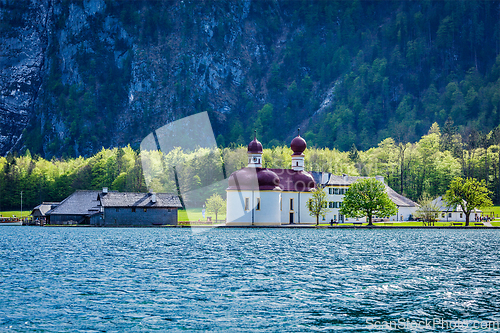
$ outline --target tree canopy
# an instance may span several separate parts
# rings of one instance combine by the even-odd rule
[[[149,188],[156,192],[189,193],[187,199],[191,207],[201,207],[209,196],[216,192],[224,198],[226,186],[221,181],[247,164],[246,145],[229,148],[217,149],[201,148],[193,152],[185,152],[180,149],[175,149],[166,155],[157,151],[137,151],[128,146],[121,148],[103,149],[91,157],[84,157],[47,160],[29,151],[20,155],[14,152],[0,158],[0,211],[20,208],[20,191],[23,191],[23,206],[32,208],[44,201],[60,201],[76,190],[98,190],[108,186],[109,190],[146,192]],[[431,130],[418,141],[412,143],[389,137],[381,141],[377,146],[364,151],[354,148],[349,152],[343,152],[336,149],[314,147],[310,141],[305,157],[305,171],[316,171],[329,172],[336,175],[345,174],[352,176],[371,176],[382,175],[389,186],[401,194],[415,201],[427,194],[433,198],[444,195],[454,177],[482,179],[492,194],[493,203],[500,204],[500,127],[489,133],[471,132],[458,133],[451,120],[444,127],[432,126]],[[271,147],[264,145],[263,156],[263,168],[291,168],[291,149],[287,146],[277,146]],[[177,172],[172,171],[175,165]]]
[[[320,224],[319,223],[319,216],[323,217],[330,211],[327,207],[328,200],[326,199],[327,195],[325,191],[324,192],[324,187],[320,184],[316,184],[316,187],[311,191],[312,193],[311,197],[307,200],[306,205],[309,211],[310,215],[316,217],[316,225]]]
[[[470,213],[476,208],[492,206],[492,202],[489,197],[491,193],[487,188],[484,181],[479,181],[473,178],[466,178],[456,177],[450,184],[450,186],[443,198],[444,200],[449,206],[454,207],[460,206],[465,214],[467,227],[469,225]]]
[[[380,181],[374,178],[364,178],[353,183],[345,195],[340,211],[340,213],[348,217],[354,217],[359,218],[364,217],[368,217],[368,225],[373,225],[372,220],[373,216],[388,217],[397,214],[397,208],[396,206],[389,197],[385,190],[385,185]]]
[[[423,221],[428,223],[432,223],[436,221],[437,215],[439,213],[439,209],[432,198],[427,194],[424,194],[420,200],[418,202],[420,206],[416,211],[415,213],[415,217],[422,219]]]
[[[216,215],[215,219],[216,223],[218,218],[218,213],[221,211],[225,211],[226,207],[226,202],[219,194],[215,193],[207,199],[205,203],[208,212],[212,212]]]

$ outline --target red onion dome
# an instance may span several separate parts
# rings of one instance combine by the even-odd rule
[[[260,155],[263,151],[263,147],[261,143],[255,137],[254,140],[249,143],[248,148],[248,153],[260,153]]]
[[[228,190],[278,190],[281,188],[279,186],[280,180],[277,174],[272,171],[267,169],[257,168],[243,168],[231,174],[228,180]]]
[[[315,187],[315,183],[314,179],[310,173],[303,171],[297,171],[292,177],[295,191],[304,192],[310,191],[311,190]]]
[[[293,139],[291,143],[290,147],[294,153],[293,155],[302,155],[305,150],[307,146],[306,142],[298,133],[298,136]]]
[[[277,174],[267,169],[260,169],[257,174],[258,181],[260,190],[270,190],[279,189],[279,186],[280,180]]]

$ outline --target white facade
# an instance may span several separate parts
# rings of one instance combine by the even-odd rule
[[[444,202],[442,197],[437,197],[439,198],[434,199],[432,203],[439,209],[438,215],[436,219],[437,221],[446,222],[466,222],[466,215],[460,206],[458,206],[455,208],[449,206]],[[478,209],[474,209],[469,216],[469,222],[475,222],[476,218],[480,219],[482,212]]]
[[[281,224],[296,223],[311,223],[315,222],[315,217],[309,215],[309,211],[306,204],[308,199],[312,196],[310,192],[282,192],[282,200],[280,208]]]
[[[311,192],[273,191],[245,191],[227,190],[227,225],[238,225],[242,226],[263,225],[277,225],[295,223],[295,224],[306,223],[316,223],[316,217],[310,215],[306,202],[311,196]],[[328,202],[329,211],[324,218],[320,218],[320,223],[330,223],[332,220],[337,223],[367,222],[365,217],[359,218],[346,217],[339,213],[348,186],[328,186],[323,189],[327,194],[326,199]],[[419,206],[401,206],[396,203],[398,210],[398,214],[383,220],[396,221],[409,221],[414,215]]]
[[[227,193],[227,225],[239,226],[276,225],[281,225],[280,211],[275,207],[279,207],[281,194],[279,191],[270,191],[248,190],[244,191],[228,190]]]
[[[256,138],[248,145],[248,166],[233,173],[229,178],[229,186],[227,190],[227,225],[234,226],[270,226],[286,224],[316,223],[316,216],[311,216],[306,203],[311,196],[311,191],[317,181],[326,187],[322,190],[326,191],[329,211],[321,222],[365,222],[366,218],[346,218],[339,213],[345,194],[352,183],[363,177],[337,176],[328,173],[316,172],[304,172],[304,156],[303,152],[306,148],[305,140],[298,136],[292,140],[291,148],[293,152],[291,169],[270,169],[262,168],[262,146]],[[407,221],[414,215],[418,205],[412,201],[398,194],[386,185],[386,192],[398,208],[398,214],[388,219],[392,221]],[[383,177],[376,177],[383,182]]]

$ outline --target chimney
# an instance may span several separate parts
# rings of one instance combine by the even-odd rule
[[[344,173],[345,174],[342,174],[343,181],[347,182],[348,180],[348,175]]]
[[[108,193],[108,189],[109,188],[105,187],[102,189],[102,193],[107,194]]]
[[[157,201],[156,195],[157,194],[153,193],[151,199],[152,203],[156,203]]]

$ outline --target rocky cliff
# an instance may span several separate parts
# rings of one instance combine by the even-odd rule
[[[273,33],[277,36],[267,36],[256,20],[250,18],[251,1],[217,3],[193,1],[139,1],[133,2],[94,0],[81,1],[34,0],[29,3],[9,1],[2,3],[1,17],[8,22],[2,25],[1,49],[0,154],[27,146],[44,155],[87,155],[105,146],[122,145],[139,141],[152,130],[168,122],[199,111],[210,110],[216,125],[223,125],[227,115],[233,113],[242,93],[248,100],[259,104],[265,101],[266,90],[262,78],[266,76],[264,69],[279,55],[285,41],[275,37],[286,33],[285,25]],[[279,4],[269,4],[269,10],[280,12]],[[254,76],[249,72],[259,67]]]
[[[0,46],[0,154],[4,154],[22,140],[23,132],[33,115],[36,102],[42,81],[44,62],[46,58],[46,50],[48,43],[48,32],[47,28],[51,3],[47,1],[43,2],[34,2],[21,6],[17,3],[2,3],[0,14]]]

